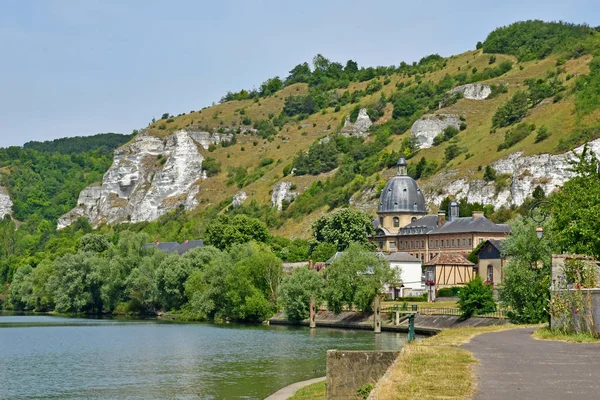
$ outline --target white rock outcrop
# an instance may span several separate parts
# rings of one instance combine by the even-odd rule
[[[234,207],[239,207],[247,198],[248,197],[246,192],[244,191],[240,191],[233,196],[232,205]]]
[[[354,123],[350,122],[350,116],[347,116],[344,125],[340,132],[343,136],[349,136],[366,137],[368,129],[373,125],[368,115],[366,108],[362,108],[359,112],[357,119]]]
[[[434,138],[442,132],[446,127],[451,126],[459,129],[461,122],[458,115],[452,114],[426,114],[416,121],[414,123],[411,128],[411,135],[416,137],[419,148],[423,149],[432,147]]]
[[[290,182],[280,182],[275,184],[272,192],[271,201],[271,208],[277,208],[277,210],[282,210],[282,204],[284,200],[290,202],[299,194],[291,191],[292,183]]]
[[[189,130],[188,133],[190,137],[191,137],[205,149],[208,149],[211,144],[217,145],[223,142],[231,141],[233,137],[233,134],[227,133],[212,133],[204,131],[193,131]]]
[[[478,84],[467,84],[459,86],[452,89],[450,93],[461,93],[465,99],[480,100],[484,100],[490,95],[492,91],[490,85]]]
[[[509,174],[510,185],[503,187],[498,187],[492,182],[486,182],[482,180],[470,180],[463,178],[456,178],[457,171],[451,171],[437,175],[424,185],[423,190],[427,200],[430,204],[440,204],[444,197],[451,195],[457,198],[467,198],[471,203],[492,204],[496,208],[502,206],[509,207],[513,205],[520,206],[526,198],[532,195],[535,188],[539,185],[547,195],[552,192],[574,176],[569,163],[574,157],[571,152],[556,155],[546,154],[524,156],[522,152],[515,152],[507,157],[496,161],[491,164],[498,174]],[[600,138],[589,143],[590,150],[600,155]],[[583,145],[574,150],[578,154],[582,153]]]
[[[12,214],[12,209],[13,203],[5,187],[0,187],[0,218],[2,218],[6,215],[8,214]]]
[[[196,197],[199,192],[199,181],[202,176],[202,164],[203,158],[198,149],[199,142],[193,139],[193,135],[183,129],[162,139],[145,133],[140,133],[130,142],[115,151],[113,164],[104,175],[102,185],[89,187],[83,190],[80,194],[76,208],[60,218],[58,222],[59,229],[71,225],[78,217],[87,217],[94,226],[107,223],[151,221],[181,205],[188,209],[194,209],[198,204]]]

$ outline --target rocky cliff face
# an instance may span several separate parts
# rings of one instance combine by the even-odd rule
[[[344,126],[341,130],[340,133],[345,136],[349,136],[366,137],[368,129],[372,126],[372,122],[368,116],[366,108],[362,108],[359,112],[358,116],[355,122],[353,123],[350,122],[350,117],[348,116],[345,121]]]
[[[434,138],[442,132],[446,127],[451,126],[459,129],[461,122],[458,115],[452,114],[428,114],[421,117],[419,120],[415,121],[411,128],[411,135],[417,139],[418,144],[421,149],[432,147]]]
[[[570,170],[569,160],[575,158],[571,152],[556,155],[546,154],[524,156],[522,152],[516,152],[505,158],[493,162],[492,166],[498,174],[509,174],[509,185],[505,187],[499,187],[494,183],[481,180],[471,180],[463,178],[456,179],[457,171],[449,171],[438,175],[431,179],[423,188],[427,201],[431,204],[440,204],[444,197],[466,198],[472,203],[491,204],[496,207],[522,204],[528,196],[531,196],[536,186],[540,186],[547,195],[555,190],[575,175]],[[600,138],[589,143],[590,149],[600,155]],[[580,154],[583,147],[575,149],[576,153]]]
[[[483,100],[487,98],[491,93],[491,88],[489,85],[477,84],[467,84],[465,85],[457,86],[450,92],[455,93],[461,93],[465,99],[479,100]]]
[[[12,209],[13,203],[11,199],[10,198],[8,193],[4,187],[0,187],[0,218],[2,218],[7,214],[12,214]]]
[[[292,186],[292,182],[280,182],[275,184],[272,192],[271,203],[271,208],[276,208],[281,211],[282,207],[283,201],[291,202],[299,193],[291,191]]]
[[[89,187],[82,191],[79,197],[77,207],[59,219],[58,228],[64,228],[80,217],[87,217],[94,226],[107,223],[151,221],[181,205],[190,210],[197,206],[196,196],[200,189],[199,184],[203,174],[201,166],[204,158],[199,151],[199,146],[204,147],[224,140],[223,136],[216,134],[204,134],[208,132],[190,132],[182,130],[162,139],[142,133],[137,136],[128,144],[116,150],[113,164],[104,176],[101,185]]]

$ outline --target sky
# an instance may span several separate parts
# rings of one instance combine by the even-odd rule
[[[274,76],[286,77],[290,69],[320,53],[333,61],[355,60],[362,66],[397,65],[402,61],[411,62],[433,53],[448,56],[473,49],[476,43],[497,27],[528,19],[558,20],[600,26],[600,1],[478,0],[381,1],[327,0],[283,1],[279,0],[228,1],[80,0],[2,0],[0,4],[0,147],[23,144],[28,141],[110,132],[127,133],[147,126],[153,117],[159,118],[164,113],[176,114],[197,110],[216,102],[229,90],[249,89]]]

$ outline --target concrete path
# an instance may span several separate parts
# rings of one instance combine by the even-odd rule
[[[590,344],[568,343],[556,341],[536,340],[531,336],[536,328],[517,329],[479,335],[472,339],[470,343],[462,347],[474,353],[480,364],[475,367],[477,379],[477,387],[474,399],[482,400],[508,399],[512,400],[525,399],[563,400],[568,399],[600,399],[600,344]]]
[[[300,382],[295,383],[286,387],[276,392],[265,399],[266,400],[286,400],[292,396],[300,389],[304,387],[318,382],[325,381],[327,377],[319,377],[321,378],[316,378]]]

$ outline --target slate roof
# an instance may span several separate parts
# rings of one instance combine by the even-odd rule
[[[489,220],[483,216],[482,216],[474,220],[472,217],[465,217],[457,218],[452,221],[448,221],[440,227],[436,228],[429,232],[430,235],[453,233],[470,233],[474,232],[479,233],[510,233],[510,226],[503,224],[496,224]]]
[[[148,243],[143,246],[146,248],[151,248],[153,247],[170,253],[174,253],[183,254],[194,248],[203,247],[203,240],[187,240],[180,244],[176,242],[156,242]]]
[[[490,243],[497,249],[502,253],[502,247],[504,240],[492,239],[488,239],[484,244],[479,251],[481,252],[482,250],[486,248],[485,243]]]
[[[378,207],[378,213],[400,212],[421,213],[426,214],[427,211],[423,194],[415,180],[408,176],[404,175],[396,175],[389,180],[382,191]]]
[[[390,262],[410,262],[421,263],[421,260],[405,252],[393,252],[391,253],[383,256]]]
[[[473,266],[475,265],[468,260],[462,255],[458,253],[440,253],[435,257],[423,265],[426,266],[447,265],[462,266]]]
[[[424,234],[429,232],[436,228],[438,219],[438,215],[426,215],[403,227],[399,231],[399,235]]]

